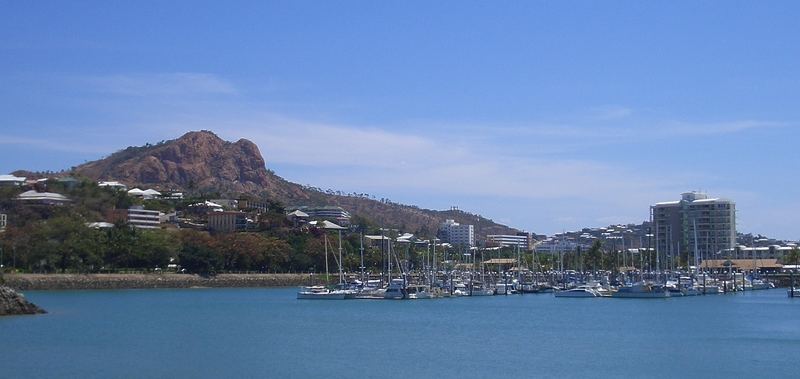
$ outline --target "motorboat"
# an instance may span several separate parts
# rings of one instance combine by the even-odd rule
[[[355,296],[356,299],[383,299],[385,294],[385,289],[381,287],[381,283],[380,280],[367,280],[358,290]]]
[[[753,279],[751,282],[752,289],[755,290],[759,290],[770,289],[775,288],[775,284],[766,280],[760,279]]]
[[[611,296],[617,298],[666,298],[670,297],[670,293],[665,286],[657,284],[640,282],[629,286],[621,287]]]
[[[391,299],[396,300],[401,299],[405,299],[407,294],[406,285],[405,279],[399,278],[397,279],[392,279],[389,285],[386,289],[384,293],[384,299]]]
[[[592,286],[588,285],[581,285],[571,289],[558,291],[554,292],[554,297],[582,298],[593,297],[599,297],[603,296]]]
[[[406,287],[406,299],[430,299],[434,297],[434,295],[430,287],[426,285],[417,284],[413,284]]]
[[[300,291],[297,294],[297,299],[312,300],[344,300],[349,293],[349,291],[332,289],[322,286],[310,286],[308,287],[302,287]]]
[[[514,283],[499,282],[495,286],[496,294],[500,295],[504,295],[517,293]]]
[[[469,292],[469,296],[491,296],[495,295],[495,289],[484,285],[482,282],[476,281],[472,281],[469,286],[468,290]]]

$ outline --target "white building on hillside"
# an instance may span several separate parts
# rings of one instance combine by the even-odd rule
[[[475,246],[474,227],[473,225],[462,225],[450,219],[448,219],[440,225],[438,236],[441,240],[449,243],[453,245],[460,245],[472,247]]]

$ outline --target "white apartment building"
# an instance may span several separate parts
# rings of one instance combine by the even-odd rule
[[[651,206],[651,214],[653,222],[653,228],[651,232],[657,254],[677,256],[678,254],[696,256],[702,259],[717,259],[727,249],[734,249],[736,242],[736,234],[735,201],[719,198],[709,198],[705,193],[697,192],[688,192],[683,194],[680,201],[662,202]]]
[[[154,210],[147,210],[142,207],[130,207],[127,212],[127,220],[128,224],[134,227],[144,229],[152,229],[159,228],[161,221],[161,212]]]
[[[472,247],[475,246],[474,229],[474,225],[462,225],[450,219],[449,219],[440,225],[439,234],[440,239],[453,245],[460,245]]]
[[[510,246],[516,247],[517,246],[521,249],[529,250],[533,247],[532,238],[528,233],[523,235],[487,235],[486,239],[487,245]]]

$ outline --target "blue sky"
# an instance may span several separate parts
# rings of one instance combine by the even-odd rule
[[[249,138],[258,144],[269,167],[289,180],[319,187],[361,192],[427,208],[444,209],[454,205],[519,228],[546,234],[579,228],[645,220],[651,203],[675,199],[686,190],[701,190],[737,201],[739,230],[790,239],[800,238],[794,219],[800,212],[797,147],[800,134],[800,34],[798,2],[625,2],[540,1],[498,2],[227,2],[171,1],[1,2],[0,22],[0,174],[19,169],[58,170],[99,158],[125,147],[175,138],[190,130],[209,129],[227,139]]]

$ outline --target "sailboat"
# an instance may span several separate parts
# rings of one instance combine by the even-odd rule
[[[334,288],[330,288],[323,286],[319,286],[301,287],[297,294],[297,299],[310,300],[336,300],[351,299],[356,297],[357,291],[352,289],[348,289],[344,280],[344,276],[342,266],[342,248],[341,231],[345,228],[328,221],[323,221],[321,224],[324,229],[338,230],[339,241],[339,245],[338,249],[339,255],[337,262],[339,273],[339,284]],[[324,235],[324,243],[326,263],[326,282],[329,278],[328,261],[328,245],[327,232]]]

